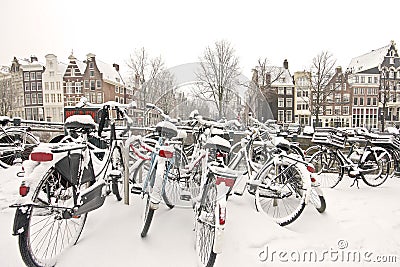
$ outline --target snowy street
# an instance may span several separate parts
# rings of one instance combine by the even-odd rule
[[[319,214],[313,206],[308,206],[298,220],[284,228],[277,225],[263,215],[255,210],[253,197],[247,194],[241,197],[233,196],[229,201],[225,243],[223,253],[217,256],[216,266],[307,266],[311,265],[322,266],[398,266],[400,261],[400,178],[390,178],[381,186],[376,188],[368,187],[360,181],[360,189],[350,187],[351,182],[349,178],[345,178],[336,189],[323,189],[327,203],[326,214]],[[57,267],[83,266],[88,267],[119,266],[196,266],[196,257],[194,249],[193,214],[191,209],[172,209],[162,206],[157,210],[147,238],[141,239],[140,234],[142,206],[140,197],[132,195],[130,206],[117,202],[113,196],[108,197],[104,206],[90,213],[81,237],[76,246],[70,248],[60,257]],[[6,170],[0,170],[0,267],[17,267],[24,266],[18,250],[17,237],[11,236],[14,214],[14,210],[7,207],[17,198],[17,190],[21,179],[15,176],[20,167],[12,167]]]

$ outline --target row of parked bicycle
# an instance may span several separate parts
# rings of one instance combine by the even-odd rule
[[[194,212],[195,245],[199,266],[213,266],[217,255],[223,251],[224,234],[227,217],[228,199],[234,195],[242,195],[246,192],[253,196],[256,210],[265,214],[284,227],[298,218],[307,204],[312,204],[321,214],[327,208],[321,186],[335,187],[346,173],[356,181],[362,179],[367,185],[378,186],[384,182],[398,166],[397,137],[364,136],[361,140],[349,140],[345,133],[332,128],[317,129],[313,137],[314,145],[303,151],[297,143],[291,143],[283,138],[271,136],[261,123],[251,117],[252,124],[239,142],[235,143],[223,130],[235,121],[217,122],[205,119],[196,111],[192,112],[187,122],[187,127],[178,129],[171,118],[155,105],[148,104],[146,109],[157,111],[163,119],[152,132],[144,136],[132,135],[130,129],[131,122],[126,110],[132,106],[112,102],[96,105],[83,100],[81,104],[99,108],[101,121],[97,125],[89,115],[75,115],[68,118],[65,123],[66,135],[56,144],[41,143],[33,149],[29,160],[24,161],[24,177],[19,190],[22,197],[12,207],[16,208],[13,233],[18,236],[21,255],[27,266],[54,266],[60,253],[69,246],[77,243],[89,212],[102,206],[106,196],[112,192],[118,201],[132,193],[141,197],[144,207],[141,237],[146,237],[157,209],[164,204],[170,208],[183,207]],[[119,121],[124,121],[125,129],[118,130]],[[359,149],[360,141],[365,145]]]

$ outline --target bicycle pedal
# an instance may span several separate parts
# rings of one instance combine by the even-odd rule
[[[132,186],[131,191],[131,193],[136,194],[141,194],[142,192],[142,188],[138,186]]]
[[[186,201],[190,201],[191,199],[191,195],[181,195],[180,198],[181,200]]]

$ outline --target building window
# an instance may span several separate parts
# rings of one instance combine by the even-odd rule
[[[37,95],[36,94],[32,94],[31,97],[32,98],[31,101],[32,104],[37,104]]]
[[[115,86],[115,93],[119,93],[119,89],[118,86]]]
[[[96,86],[98,89],[101,88],[101,81],[100,80],[96,80]]]
[[[35,72],[31,72],[30,75],[30,79],[32,80],[36,80],[36,77]]]
[[[24,85],[25,91],[30,91],[30,84],[29,83],[25,83]]]
[[[94,77],[94,71],[92,70],[90,70],[90,77]]]
[[[115,98],[115,102],[119,102],[119,99],[117,95]]]
[[[55,94],[51,94],[51,102],[53,103],[57,102],[55,100]]]
[[[362,106],[364,105],[364,98],[361,97],[359,100],[359,105]]]
[[[42,94],[40,93],[37,94],[38,104],[43,104],[43,101]]]
[[[94,93],[90,93],[91,100],[90,101],[91,103],[95,103],[96,99],[96,94]]]
[[[343,115],[349,115],[349,107],[348,106],[344,106],[343,109]]]
[[[45,90],[49,90],[49,83],[47,82],[45,82]]]
[[[292,111],[291,110],[287,110],[286,113],[286,122],[292,122]]]
[[[341,101],[341,96],[339,95],[335,95],[335,103],[340,103]]]
[[[102,93],[97,93],[97,103],[103,103]]]
[[[61,103],[62,101],[62,95],[61,94],[57,94],[57,102]]]
[[[332,115],[332,108],[331,107],[327,107],[325,111],[326,115]]]
[[[67,82],[66,87],[66,93],[68,94],[72,94],[73,93],[72,82]]]
[[[371,98],[368,97],[367,100],[367,106],[370,106],[371,104]]]
[[[26,94],[28,95],[25,95],[25,103],[26,105],[30,105],[31,103],[31,99],[30,94]]]
[[[358,98],[354,97],[353,104],[355,106],[359,105],[358,104]]]
[[[38,91],[42,91],[42,82],[37,82],[37,89]]]
[[[368,77],[368,83],[372,83],[372,77]]]
[[[365,83],[365,77],[363,76],[361,76],[361,83]]]
[[[24,75],[24,81],[29,81],[29,72],[25,72]]]
[[[36,91],[36,82],[31,82],[31,91]]]
[[[77,94],[81,94],[82,92],[81,82],[75,82],[75,93]]]
[[[54,71],[50,71],[49,74],[50,77],[54,77]]]
[[[284,107],[284,98],[278,98],[278,107]]]
[[[45,94],[45,103],[49,103],[49,95],[47,94]]]
[[[72,66],[71,69],[71,77],[75,77],[75,70]]]
[[[283,122],[284,120],[284,111],[282,110],[278,110],[278,122]]]
[[[292,99],[291,98],[287,98],[286,101],[286,107],[292,107]]]
[[[36,72],[36,76],[37,80],[41,80],[42,78],[42,73],[40,72]]]
[[[359,83],[359,76],[355,76],[355,83]]]
[[[89,63],[89,68],[92,69],[94,68],[94,63],[92,62]]]
[[[292,95],[292,88],[286,88],[286,94],[288,95]]]
[[[90,90],[95,90],[95,82],[96,81],[92,80],[90,82]]]
[[[374,106],[378,105],[377,104],[377,98],[374,98],[372,99],[373,105]]]
[[[284,88],[278,88],[278,94],[283,95],[284,95],[285,91],[284,93]]]
[[[85,89],[89,89],[89,82],[90,81],[86,80],[85,79],[84,84]]]
[[[60,82],[56,82],[57,90],[60,90],[61,84],[60,86]]]
[[[345,103],[349,103],[350,101],[350,94],[344,94],[343,97],[343,102]]]
[[[378,77],[374,77],[374,83],[377,84],[378,82]]]

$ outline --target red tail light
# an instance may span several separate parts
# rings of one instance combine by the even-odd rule
[[[216,185],[218,185],[222,183],[225,183],[225,186],[229,187],[233,187],[235,183],[235,179],[233,178],[226,178],[224,177],[216,176]]]
[[[166,150],[160,150],[159,152],[159,156],[161,157],[168,158],[172,158],[173,156],[173,152]]]
[[[216,157],[224,157],[222,158],[226,157],[226,154],[225,154],[221,152],[217,152],[216,155]]]
[[[27,195],[29,191],[29,187],[27,186],[23,183],[20,185],[19,192],[19,194],[23,197]]]
[[[220,207],[219,208],[219,223],[220,225],[224,225],[226,220],[226,208]]]
[[[42,152],[32,152],[30,156],[32,161],[42,162],[46,162],[54,160],[53,159],[53,155],[52,153]]]
[[[308,164],[307,169],[310,173],[315,173],[315,169],[314,166],[310,165],[309,166]]]
[[[316,182],[316,179],[313,177],[311,177],[311,182],[314,183]]]

